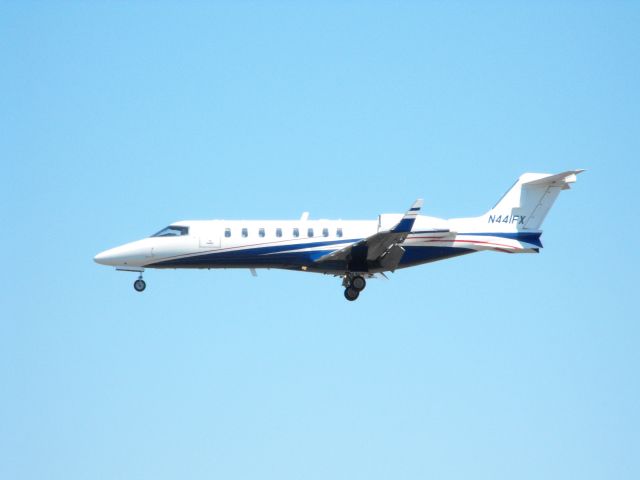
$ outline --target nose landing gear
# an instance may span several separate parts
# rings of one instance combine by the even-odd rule
[[[347,273],[344,277],[342,285],[346,287],[344,293],[345,298],[349,301],[353,301],[358,298],[360,293],[366,286],[366,282],[365,278],[361,275],[355,275]]]
[[[141,274],[138,279],[133,283],[134,288],[137,292],[141,292],[145,290],[146,286],[146,282],[143,279]]]

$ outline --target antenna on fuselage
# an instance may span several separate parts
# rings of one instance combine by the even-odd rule
[[[309,212],[308,211],[304,211],[306,212],[303,212],[300,218],[300,221],[304,221],[308,220],[309,216]]]

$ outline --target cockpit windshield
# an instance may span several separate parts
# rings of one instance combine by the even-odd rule
[[[184,236],[188,235],[189,229],[188,227],[180,226],[169,226],[164,228],[158,232],[151,236],[154,237],[165,237]]]

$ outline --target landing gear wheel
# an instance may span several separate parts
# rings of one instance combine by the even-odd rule
[[[345,298],[349,301],[353,301],[357,299],[359,296],[359,291],[352,287],[349,287],[345,289],[344,294]]]
[[[143,279],[139,278],[134,283],[134,288],[137,292],[141,292],[145,290],[146,286],[146,282]]]
[[[351,287],[352,287],[359,292],[363,290],[366,286],[366,281],[364,277],[359,275],[354,277],[351,280]]]

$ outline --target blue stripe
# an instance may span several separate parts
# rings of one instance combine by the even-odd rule
[[[271,255],[257,254],[248,255],[246,250],[227,252],[223,255],[213,252],[209,252],[196,256],[180,258],[154,263],[145,266],[155,268],[216,268],[253,267],[258,266],[263,267],[287,269],[298,269],[302,266],[307,266],[312,269],[317,268],[323,271],[330,271],[343,272],[348,267],[344,261],[326,262],[319,264],[314,262],[321,256],[334,250],[329,247],[326,251],[298,252],[282,252]],[[452,247],[417,247],[405,246],[405,252],[397,268],[403,268],[436,261],[470,253],[477,252],[472,249]],[[261,249],[264,253],[269,247]],[[259,249],[251,249],[255,252]]]
[[[543,247],[540,238],[542,232],[514,232],[510,233],[504,232],[484,232],[480,233],[476,232],[471,232],[467,233],[458,233],[458,235],[490,236],[511,239],[524,242],[541,247]]]
[[[315,241],[303,243],[257,246],[249,248],[235,247],[193,254],[162,260],[145,266],[150,267],[196,267],[201,268],[214,267],[236,267],[261,265],[276,268],[298,268],[303,265],[320,267],[314,263],[317,259],[326,254],[336,250],[336,245],[347,243],[356,243],[362,239],[340,239],[328,241]],[[476,250],[454,247],[422,247],[404,246],[405,250],[399,268],[435,261],[474,252]],[[463,235],[488,236],[507,238],[521,241],[542,247],[540,240],[541,232],[472,232],[458,234]],[[323,268],[340,270],[344,270],[343,262],[330,262],[321,264]],[[413,219],[407,219],[399,222],[397,231],[408,223],[413,224]],[[309,251],[295,251],[298,249],[315,248],[327,247],[321,250]]]
[[[321,256],[336,250],[333,246],[345,243],[353,243],[361,239],[342,239],[340,240],[311,242],[281,245],[261,246],[250,248],[239,248],[215,250],[168,259],[148,264],[149,267],[161,267],[207,265],[214,266],[224,264],[260,263],[264,264],[285,263],[292,263],[298,265],[304,265],[314,261]],[[300,252],[292,250],[321,247],[329,247],[325,250]]]

